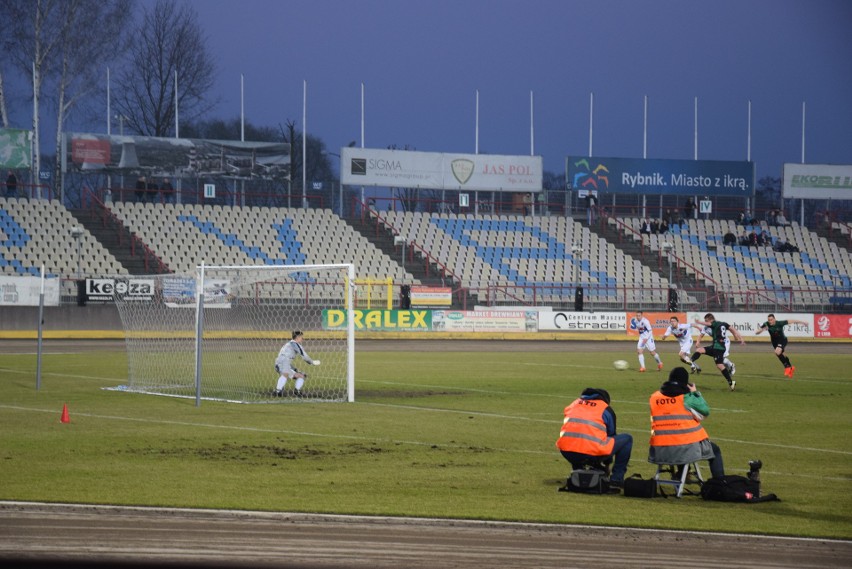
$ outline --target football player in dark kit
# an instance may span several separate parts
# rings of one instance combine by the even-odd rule
[[[718,368],[728,383],[730,390],[734,391],[736,383],[732,378],[729,370],[724,361],[726,349],[725,344],[725,339],[729,331],[737,341],[744,345],[745,341],[735,328],[731,327],[728,323],[717,321],[712,313],[705,314],[703,326],[697,323],[692,325],[700,330],[705,327],[709,329],[712,342],[711,347],[698,347],[690,359],[694,362],[703,354],[707,354],[713,358]]]
[[[759,326],[756,335],[768,330],[775,355],[784,366],[784,375],[792,380],[796,368],[791,363],[785,352],[788,340],[784,331],[785,326],[792,324],[808,325],[808,323],[800,320],[777,320],[774,314],[769,314],[766,322]]]

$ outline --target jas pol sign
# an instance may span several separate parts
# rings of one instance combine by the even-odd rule
[[[154,294],[155,284],[153,279],[135,279],[119,280],[108,278],[102,279],[86,279],[86,299],[89,301],[112,301],[116,298],[121,298],[125,300],[151,300]]]

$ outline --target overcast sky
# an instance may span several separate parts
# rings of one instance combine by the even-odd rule
[[[852,1],[848,0],[257,0],[192,0],[218,65],[218,113],[224,117],[240,116],[240,73],[245,76],[246,118],[255,124],[274,125],[294,118],[301,126],[303,80],[307,82],[307,131],[322,138],[332,152],[354,140],[361,145],[361,83],[365,90],[365,146],[375,148],[408,145],[422,151],[473,153],[476,149],[476,90],[480,91],[479,152],[497,154],[530,154],[530,94],[534,95],[534,153],[543,156],[545,170],[563,173],[565,156],[589,153],[590,94],[594,94],[592,153],[598,156],[643,157],[643,97],[648,96],[647,158],[692,159],[695,152],[695,101],[698,97],[698,158],[712,160],[745,160],[748,156],[748,102],[752,101],[751,154],[758,174],[780,177],[783,162],[802,162],[802,105],[805,101],[805,160],[811,163],[852,163]]]
[[[480,94],[479,152],[495,154],[531,154],[530,93],[534,96],[534,153],[543,156],[545,171],[564,172],[565,157],[589,154],[590,93],[594,93],[593,156],[643,157],[643,99],[648,98],[647,158],[691,159],[694,155],[694,108],[698,96],[698,158],[712,160],[745,160],[748,156],[748,102],[752,102],[751,153],[758,176],[781,176],[783,162],[802,162],[802,103],[806,103],[805,162],[852,164],[852,0],[188,0],[197,12],[217,67],[215,116],[226,119],[240,117],[240,74],[245,76],[245,119],[259,126],[275,126],[294,119],[302,127],[303,81],[307,81],[307,132],[322,138],[332,153],[354,140],[361,145],[361,83],[365,90],[365,146],[372,148],[407,145],[421,151],[472,153],[476,150],[476,91]]]

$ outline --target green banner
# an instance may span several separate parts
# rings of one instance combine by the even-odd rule
[[[32,135],[31,131],[16,129],[0,129],[0,168],[5,169],[29,169],[32,164],[32,144],[31,146]]]
[[[374,331],[428,331],[432,330],[431,310],[353,310],[355,330]],[[338,309],[323,310],[323,330],[335,330],[342,329],[347,326],[346,311]]]

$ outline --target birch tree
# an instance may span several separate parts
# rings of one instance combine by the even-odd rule
[[[31,175],[32,184],[37,181],[40,168],[40,139],[39,134],[40,118],[39,105],[44,78],[50,73],[52,62],[60,40],[59,26],[61,21],[59,14],[64,0],[4,0],[0,6],[2,18],[6,25],[3,31],[9,59],[23,75],[30,78],[32,83],[33,107],[32,127],[34,148]]]
[[[61,133],[72,109],[83,100],[99,90],[98,75],[104,72],[106,63],[121,56],[125,43],[121,39],[132,16],[133,0],[1,0],[0,5],[0,18],[6,25],[3,31],[3,46],[9,62],[24,76],[31,80],[33,109],[32,122],[34,152],[31,176],[32,183],[36,183],[41,166],[41,111],[42,97],[45,93],[56,102],[56,164],[55,180],[60,180]]]
[[[56,155],[54,179],[60,180],[62,137],[65,124],[72,110],[83,101],[97,93],[102,93],[107,63],[115,60],[125,53],[129,45],[127,30],[132,18],[132,0],[66,0],[63,4],[58,70],[56,81],[57,109],[57,123],[55,143]]]

